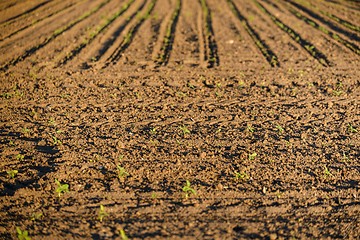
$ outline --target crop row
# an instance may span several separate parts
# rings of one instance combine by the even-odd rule
[[[208,67],[212,67],[216,65],[219,65],[219,58],[217,52],[217,46],[214,35],[214,30],[213,32],[211,13],[209,8],[206,2],[206,0],[200,0],[201,5],[202,9],[204,22],[205,24],[205,34],[204,32],[205,37],[204,39],[205,45],[204,49],[205,53],[204,55],[205,59],[203,60],[207,61]]]
[[[107,60],[105,66],[107,66],[111,63],[116,63],[121,57],[121,55],[125,49],[129,46],[133,39],[134,35],[146,19],[148,19],[151,13],[154,8],[157,1],[158,0],[151,0],[151,1],[145,12],[146,13],[141,14],[137,17],[137,21],[134,24],[128,31],[124,37],[123,41],[121,43]]]
[[[35,53],[35,52],[44,47],[63,33],[69,30],[77,24],[82,21],[90,17],[90,16],[98,11],[108,3],[110,2],[110,0],[106,0],[102,2],[99,5],[92,9],[86,12],[76,19],[72,21],[68,24],[67,25],[62,27],[55,30],[52,35],[47,38],[41,43],[29,49],[25,50],[25,52],[21,55],[11,60],[0,67],[0,71],[4,71],[8,69],[11,66],[15,65],[20,62],[24,60]]]
[[[266,9],[262,4],[255,0],[256,5],[266,14],[270,17],[273,22],[283,31],[286,33],[296,42],[312,56],[317,60],[323,65],[325,66],[329,66],[330,64],[328,60],[325,55],[316,48],[313,44],[301,37],[301,35],[299,34],[294,30],[288,26],[275,16]]]
[[[253,0],[253,7],[260,10],[258,14],[268,17],[275,26],[285,33],[323,66],[330,66],[331,64],[326,55],[307,39],[293,29],[279,16],[273,12],[273,7],[282,12],[286,11],[301,21],[349,49],[355,54],[360,55],[360,47],[356,44],[360,39],[356,32],[360,32],[360,27],[334,15],[313,4],[298,0],[272,2],[267,0]],[[142,0],[137,7],[117,28],[112,37],[107,37],[97,53],[90,60],[97,61],[104,59],[102,64],[106,67],[119,61],[123,53],[133,41],[134,36],[142,25],[150,16],[158,0]],[[198,40],[200,44],[201,60],[208,67],[214,67],[220,64],[216,39],[216,33],[213,28],[211,11],[206,0],[198,0],[201,10],[201,18],[199,18],[199,27]],[[267,39],[262,39],[258,30],[246,16],[235,0],[224,0],[229,10],[249,36],[269,64],[274,67],[281,66],[277,55],[270,47]],[[25,50],[20,55],[6,62],[0,67],[0,71],[4,71],[29,57],[84,20],[89,18],[113,0],[104,0],[97,5],[80,16],[54,31],[43,41]],[[83,36],[83,40],[71,49],[67,55],[62,57],[57,66],[63,65],[70,61],[108,29],[135,4],[136,0],[127,0],[118,10],[109,16],[102,22],[96,25],[87,36]],[[164,24],[165,30],[159,42],[160,49],[154,52],[154,62],[158,65],[167,65],[169,60],[175,39],[176,27],[182,13],[190,9],[182,9],[182,0],[176,0],[168,23]],[[27,24],[3,37],[0,42],[13,36],[57,14],[76,6],[80,2],[71,2],[56,10],[48,13],[31,23]],[[24,12],[4,21],[3,25],[16,20],[25,15],[36,14],[33,12],[46,4],[50,1],[45,1]],[[114,48],[105,58],[105,53],[112,47]],[[119,41],[118,46],[114,45],[115,41]],[[281,4],[280,8],[277,4]],[[128,27],[127,31],[123,32]]]
[[[170,50],[171,50],[174,39],[175,30],[178,19],[180,13],[181,5],[181,0],[177,0],[176,5],[176,7],[172,15],[172,17],[166,31],[163,42],[163,47],[162,45],[161,51],[158,55],[156,62],[160,65],[165,64],[168,62],[170,54]]]
[[[227,2],[230,8],[233,13],[242,24],[245,29],[250,36],[252,40],[253,40],[255,44],[264,56],[271,66],[276,67],[274,66],[279,66],[279,62],[277,57],[275,54],[265,42],[260,38],[258,33],[251,27],[247,19],[246,19],[235,5],[232,0],[227,0]]]
[[[102,24],[98,26],[97,26],[95,30],[91,32],[88,38],[84,39],[82,43],[76,47],[62,60],[60,62],[58,65],[64,64],[75,57],[76,55],[80,53],[83,48],[84,48],[90,43],[102,32],[112,23],[128,9],[135,0],[130,0],[122,6],[117,12],[110,17]],[[132,17],[128,18],[128,23],[135,15],[135,13]],[[145,4],[141,5],[144,6],[144,5]]]

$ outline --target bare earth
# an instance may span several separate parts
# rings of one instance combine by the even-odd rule
[[[67,0],[2,0],[0,6],[0,239],[16,239],[27,233],[33,239],[127,239],[196,239],[360,239],[360,5],[358,1],[290,0]]]

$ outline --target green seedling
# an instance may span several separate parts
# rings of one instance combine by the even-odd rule
[[[105,208],[101,203],[99,211],[98,216],[99,221],[102,222],[103,219],[109,215],[105,210]]]
[[[28,235],[28,231],[24,230],[23,232],[19,227],[16,227],[16,230],[18,235],[18,239],[21,240],[31,240],[31,239]]]
[[[343,91],[339,90],[334,90],[332,91],[333,95],[338,97],[342,95],[343,93]]]
[[[190,181],[186,180],[186,184],[182,189],[182,190],[185,194],[185,198],[187,199],[191,194],[196,195],[196,191],[191,187],[191,185]]]
[[[122,229],[119,230],[119,231],[121,239],[124,240],[128,240],[129,239],[126,234],[124,230]]]
[[[62,145],[62,141],[57,138],[56,136],[52,136],[53,140],[53,145]]]
[[[152,193],[151,196],[151,198],[154,202],[158,197],[156,193]]]
[[[25,127],[24,128],[23,127],[21,131],[25,136],[26,134],[26,136],[30,134],[31,130]]]
[[[278,124],[275,126],[276,128],[279,132],[281,135],[285,130]]]
[[[15,144],[11,139],[8,144],[10,145],[8,146],[15,146]]]
[[[7,173],[10,179],[11,178],[15,178],[16,174],[17,176],[18,170],[10,170],[8,171],[7,172]]]
[[[157,133],[156,128],[155,126],[154,128],[150,129],[150,134],[155,135]]]
[[[345,152],[343,152],[343,155],[342,162],[346,163],[347,162],[350,160],[348,156],[347,156]]]
[[[323,171],[325,179],[327,177],[329,177],[333,176],[327,167],[324,165],[324,171]]]
[[[254,133],[255,130],[254,127],[253,128],[250,124],[249,126],[248,124],[247,129],[250,133]]]
[[[50,118],[49,122],[48,120],[49,125],[51,125],[55,126],[56,124],[54,118]]]
[[[31,221],[35,221],[41,219],[43,217],[43,213],[41,212],[37,212],[39,213],[33,213],[30,218]]]
[[[180,131],[181,129],[185,137],[186,134],[190,134],[191,133],[189,129],[184,125],[179,127],[180,129]]]
[[[249,155],[248,159],[250,160],[254,160],[256,158],[257,154],[255,151],[254,153],[250,154]]]
[[[356,133],[359,131],[355,128],[350,124],[348,124],[348,131],[351,133]]]
[[[124,169],[126,168],[124,168],[119,165],[117,165],[118,174],[118,178],[121,179],[122,179],[129,175],[129,173]]]
[[[241,89],[245,87],[245,82],[243,81],[239,81],[238,83],[238,87],[237,85],[238,89]]]
[[[56,179],[55,178],[55,183],[59,186],[56,189],[56,193],[58,193],[58,197],[61,197],[61,194],[68,192],[69,192],[69,185],[67,184],[62,184]]]
[[[20,161],[24,160],[24,155],[20,154],[17,154],[16,157],[16,159]]]
[[[240,172],[240,173],[235,171],[234,173],[235,175],[235,179],[238,180],[243,180],[245,181],[249,179],[249,177],[246,172]]]

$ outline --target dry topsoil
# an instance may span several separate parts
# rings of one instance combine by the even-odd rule
[[[0,239],[25,239],[26,234],[33,239],[261,239],[356,239],[360,238],[360,105],[360,7],[358,2],[339,0],[330,1],[206,0],[45,0],[29,1],[7,0],[0,3],[0,161]]]

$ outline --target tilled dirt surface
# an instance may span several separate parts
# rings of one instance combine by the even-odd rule
[[[203,239],[331,239],[335,238],[360,239],[360,108],[360,6],[357,1],[245,0],[44,0],[31,1],[5,0],[0,2],[0,88],[1,92],[0,235],[0,239],[15,239],[26,231],[32,239],[127,239]]]

